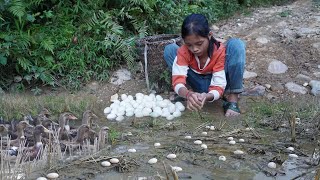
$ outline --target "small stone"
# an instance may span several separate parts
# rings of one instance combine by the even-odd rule
[[[243,78],[246,79],[254,78],[257,77],[257,73],[253,72],[250,72],[245,70],[244,75],[243,73]]]
[[[240,155],[244,154],[244,152],[240,150],[237,150],[235,151],[234,152],[235,155]]]
[[[201,147],[201,148],[206,149],[207,149],[207,145],[206,144],[202,144]]]
[[[289,154],[289,157],[296,158],[298,158],[298,155],[294,154]]]
[[[226,161],[226,157],[224,156],[219,156],[219,160],[224,161]]]
[[[47,178],[43,177],[39,177],[35,180],[47,180]]]
[[[274,169],[276,168],[276,164],[273,162],[269,162],[268,165],[269,168]]]
[[[173,171],[178,172],[182,171],[182,168],[177,166],[172,166],[174,167],[171,167]]]
[[[270,64],[269,62],[268,70],[270,73],[275,74],[280,74],[285,73],[288,69],[288,68],[285,64],[280,61],[276,60],[273,60]]]
[[[284,87],[281,83],[275,83],[277,84],[273,84],[270,89],[274,92],[280,93],[284,91],[285,88]]]
[[[112,166],[110,165],[112,164],[108,161],[103,161],[102,163],[101,161],[101,166],[106,167]]]
[[[287,150],[292,151],[294,151],[294,148],[292,147],[288,147]]]
[[[271,87],[271,85],[269,84],[265,84],[265,87],[268,89],[272,88]]]
[[[269,40],[267,38],[263,37],[258,37],[256,40],[258,43],[265,44],[269,42]]]
[[[176,158],[176,154],[168,154],[167,157],[168,159],[172,159]]]
[[[292,82],[289,82],[285,84],[285,86],[288,90],[296,93],[305,94],[309,91],[304,87]]]
[[[149,164],[153,164],[157,163],[157,159],[155,158],[153,158],[148,161]]]
[[[51,179],[55,179],[59,177],[59,174],[57,173],[49,173],[48,175],[47,173],[47,178]]]
[[[195,144],[199,145],[203,143],[202,142],[201,140],[198,140],[194,141],[194,145]]]
[[[313,80],[309,82],[309,85],[313,88],[311,90],[311,94],[312,94],[316,96],[320,95],[320,81]]]
[[[308,81],[308,83],[311,79],[312,81],[311,77],[308,76],[303,74],[299,74],[294,78],[304,81]]]
[[[136,151],[136,149],[128,149],[128,152],[133,153],[137,152]]]
[[[233,139],[233,137],[228,137],[227,140],[232,141]]]
[[[239,142],[245,142],[245,140],[243,139],[239,139]]]
[[[119,159],[115,158],[113,158],[109,160],[110,162],[114,164],[119,163]]]

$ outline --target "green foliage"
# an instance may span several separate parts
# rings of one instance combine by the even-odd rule
[[[274,0],[270,1],[262,0],[200,0],[196,1],[184,0],[177,1],[165,0],[121,0],[117,1],[105,0],[89,1],[79,0],[69,1],[47,0],[12,0],[8,1],[0,1],[0,69],[0,87],[7,90],[14,85],[13,77],[18,75],[24,78],[17,87],[22,91],[27,84],[30,88],[39,86],[40,84],[53,86],[62,85],[69,89],[75,90],[81,88],[83,83],[93,80],[103,81],[108,79],[110,75],[110,70],[120,65],[125,65],[134,71],[137,57],[135,45],[136,39],[155,34],[170,33],[179,33],[181,24],[185,16],[191,13],[201,13],[207,16],[210,22],[215,22],[220,19],[228,17],[238,10],[240,6],[248,7],[248,6],[281,2],[290,0]],[[34,92],[39,93],[36,87]]]

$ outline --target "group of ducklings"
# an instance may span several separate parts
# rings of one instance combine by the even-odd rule
[[[72,127],[68,123],[78,119],[73,113],[67,112],[61,113],[57,123],[51,119],[51,114],[47,108],[43,108],[37,116],[33,118],[31,115],[25,115],[21,121],[12,120],[11,122],[5,121],[1,118],[0,123],[1,153],[7,153],[8,156],[17,156],[19,152],[25,154],[24,160],[32,160],[38,157],[41,149],[43,149],[46,144],[50,143],[58,142],[62,151],[66,151],[69,145],[80,147],[86,142],[86,144],[94,144],[95,141],[99,145],[98,150],[105,146],[109,128],[106,126],[99,128],[93,121],[99,118],[90,110],[88,110],[83,113],[82,122],[78,128]],[[51,142],[49,139],[51,134]],[[55,136],[57,140],[53,140]],[[100,131],[98,133],[94,130]]]

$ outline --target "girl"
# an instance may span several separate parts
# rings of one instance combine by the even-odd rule
[[[213,34],[210,30],[206,17],[200,14],[191,14],[185,18],[182,25],[181,34],[185,44],[180,47],[175,44],[170,44],[165,47],[164,53],[164,57],[167,64],[172,71],[172,83],[174,91],[181,97],[185,98],[187,101],[187,108],[191,110],[200,110],[206,101],[211,102],[217,100],[223,96],[224,101],[223,106],[225,112],[225,116],[236,116],[240,114],[240,111],[238,105],[238,94],[243,91],[243,87],[242,83],[245,63],[245,45],[240,39],[230,39],[226,42],[226,46],[214,38]],[[186,87],[187,83],[191,87],[192,91]]]

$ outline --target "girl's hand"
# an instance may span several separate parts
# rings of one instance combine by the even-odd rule
[[[202,93],[202,94],[194,92],[190,92],[190,93],[187,98],[187,107],[188,109],[193,111],[193,110],[197,111],[201,109],[203,106],[206,100],[206,96],[204,95],[207,93]]]

